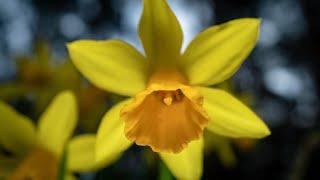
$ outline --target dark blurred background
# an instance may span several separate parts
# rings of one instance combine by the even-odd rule
[[[261,32],[260,39],[256,48],[237,74],[231,79],[232,91],[236,94],[245,94],[251,99],[249,103],[271,128],[272,135],[261,141],[230,140],[235,159],[233,165],[225,165],[217,153],[213,151],[205,154],[203,179],[276,179],[280,180],[287,179],[297,180],[301,179],[314,180],[320,179],[320,169],[319,95],[320,29],[320,1],[314,0],[168,0],[182,25],[185,37],[184,48],[197,33],[209,26],[222,23],[232,19],[244,17],[257,17],[262,18]],[[141,12],[141,0],[0,0],[0,86],[18,80],[18,59],[34,56],[38,42],[45,42],[51,49],[49,54],[53,64],[61,64],[68,57],[65,46],[66,42],[81,39],[99,39],[120,38],[132,44],[142,50],[136,31],[137,25]],[[117,178],[136,179],[160,179],[163,165],[158,163],[158,159],[146,148],[133,147],[123,155],[120,160],[95,174],[88,174],[80,175],[80,179],[113,179]],[[6,100],[20,111],[30,116],[35,116],[32,110],[33,100],[28,94],[10,98]],[[117,97],[111,95],[106,98],[106,106],[103,111],[107,110]]]

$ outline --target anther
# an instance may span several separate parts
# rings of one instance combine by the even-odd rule
[[[171,105],[173,100],[172,96],[167,96],[169,97],[165,97],[163,100],[163,101],[167,106]]]
[[[178,101],[182,100],[181,99],[181,91],[179,90],[177,90],[173,92],[174,94],[175,99]]]

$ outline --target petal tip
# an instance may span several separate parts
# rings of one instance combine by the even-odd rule
[[[236,19],[229,22],[234,23],[238,23],[245,27],[250,29],[254,29],[258,31],[259,31],[260,25],[262,21],[262,18],[239,18],[241,19]]]
[[[78,40],[74,41],[66,43],[67,51],[68,49],[69,53],[72,53],[70,52],[78,49],[82,47],[80,46],[85,46],[87,41],[87,43],[88,43],[92,42],[89,40]]]
[[[251,18],[251,24],[252,28],[256,30],[258,33],[259,31],[262,20],[261,18]]]
[[[249,24],[256,25],[260,25],[260,24],[262,20],[262,18],[245,18],[241,19],[244,20]],[[240,18],[239,20],[241,20]]]
[[[74,42],[70,42],[66,44],[66,47],[69,54],[70,60],[74,62],[74,60],[77,60],[77,58],[74,58],[74,54],[76,53],[78,48],[78,43],[80,42],[76,41],[72,41]]]
[[[75,48],[76,46],[76,42],[78,41],[72,41],[74,42],[70,42],[66,43],[66,46],[69,52],[70,52],[70,50]]]
[[[262,123],[260,128],[257,128],[256,137],[257,138],[259,139],[264,138],[272,134],[271,133],[271,132],[268,126],[267,126],[261,119]]]
[[[270,129],[266,126],[265,125],[265,129],[263,133],[263,137],[266,137],[271,135],[271,133]]]
[[[58,96],[62,98],[69,99],[71,101],[76,103],[76,98],[73,92],[74,91],[69,90],[65,90],[63,91],[58,94]]]

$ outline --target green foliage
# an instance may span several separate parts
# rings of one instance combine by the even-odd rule
[[[161,161],[160,160],[159,167],[159,173],[158,180],[172,180],[174,179],[173,176],[165,164]]]
[[[65,180],[66,175],[67,171],[67,154],[68,154],[66,150],[64,150],[60,161],[59,168],[58,180]]]

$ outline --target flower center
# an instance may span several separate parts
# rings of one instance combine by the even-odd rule
[[[186,85],[186,79],[177,71],[159,71],[154,73],[149,80],[148,87],[143,91],[137,94],[132,102],[123,108],[120,115],[125,121],[125,133],[127,138],[139,145],[147,145],[157,152],[172,152],[177,153],[183,150],[191,140],[195,140],[201,137],[204,127],[208,120],[207,114],[202,107],[203,102],[203,98],[196,89]]]
[[[20,69],[19,74],[19,78],[23,81],[21,82],[25,83],[29,85],[33,85],[37,87],[43,87],[48,84],[52,77],[52,72],[48,69],[44,69],[34,64],[26,64]]]
[[[50,152],[46,150],[40,149],[35,149],[28,154],[17,167],[8,178],[8,180],[40,180],[44,179],[53,180],[57,179],[58,171],[58,164],[59,162],[55,155]]]

